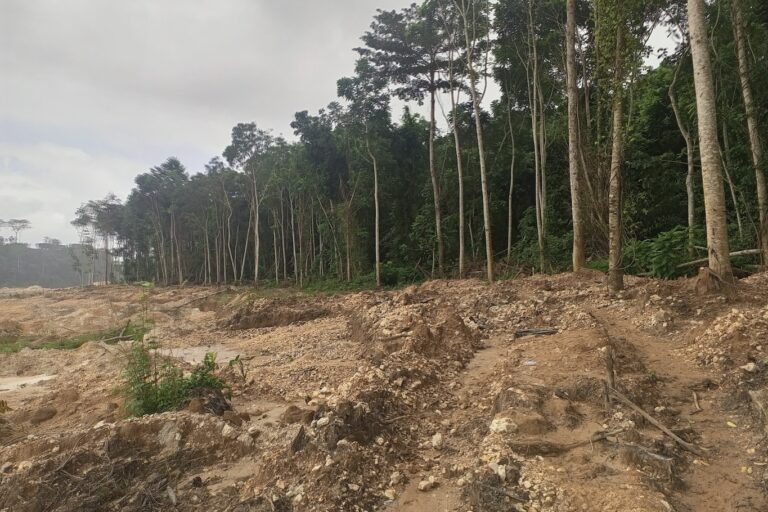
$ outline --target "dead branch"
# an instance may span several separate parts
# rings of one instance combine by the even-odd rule
[[[681,446],[681,447],[690,452],[703,457],[705,454],[702,449],[684,440],[675,434],[660,422],[653,417],[640,407],[635,404],[624,395],[615,389],[611,388],[611,393],[620,401],[638,413]]]
[[[515,337],[534,336],[543,336],[554,335],[559,333],[559,329],[549,328],[532,328],[530,329],[524,329],[516,331],[514,334]]]

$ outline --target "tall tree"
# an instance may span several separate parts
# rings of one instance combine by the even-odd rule
[[[15,237],[15,243],[21,243],[19,236],[20,232],[27,230],[31,228],[31,222],[26,219],[10,219],[4,223],[14,232]]]
[[[389,125],[389,96],[385,91],[387,83],[386,78],[381,75],[367,59],[362,58],[357,61],[356,68],[356,75],[352,77],[339,79],[337,86],[339,95],[350,102],[350,111],[357,122],[362,125],[365,150],[373,170],[374,183],[375,237],[375,273],[377,286],[381,287],[381,256],[379,174],[379,160],[376,139],[385,125]]]
[[[416,101],[421,105],[428,96],[429,106],[429,131],[428,137],[429,165],[434,205],[435,229],[438,251],[438,271],[442,275],[445,269],[445,245],[443,230],[440,177],[437,169],[435,150],[436,122],[436,94],[450,85],[441,76],[447,65],[445,54],[447,41],[439,22],[439,1],[427,0],[420,5],[414,4],[400,11],[378,11],[370,30],[361,37],[367,47],[357,49],[358,53],[369,60],[384,75],[395,84],[395,93],[401,100]]]
[[[574,272],[578,272],[586,264],[585,251],[585,241],[583,217],[581,201],[581,183],[579,160],[581,139],[579,124],[579,97],[577,79],[576,50],[576,0],[567,0],[566,51],[568,114],[569,170],[572,212],[573,233],[572,266]]]
[[[481,183],[481,190],[483,210],[483,221],[486,256],[486,272],[489,283],[494,282],[494,259],[489,190],[488,183],[485,146],[481,115],[481,104],[484,93],[478,90],[478,85],[481,75],[477,70],[477,62],[481,60],[483,68],[482,77],[487,77],[488,37],[489,32],[488,19],[488,3],[484,0],[454,0],[463,28],[465,46],[464,50],[466,67],[468,72],[468,83],[472,104],[477,141]]]
[[[260,206],[262,197],[260,193],[261,186],[257,177],[261,163],[274,141],[269,132],[257,128],[256,123],[241,123],[232,128],[232,142],[224,151],[223,155],[231,165],[242,170],[250,179],[250,216],[252,217],[254,248],[253,273],[254,281],[258,286],[261,239],[260,234]]]
[[[750,77],[750,64],[747,50],[748,42],[745,28],[744,15],[742,5],[742,0],[731,0],[733,29],[736,46],[740,81],[746,116],[753,165],[755,170],[759,217],[758,237],[762,251],[763,265],[768,265],[768,193],[766,189],[765,168],[765,163],[762,143],[758,126],[758,121]]]
[[[721,161],[714,87],[709,50],[709,41],[704,0],[687,0],[687,6],[696,95],[700,155],[701,159],[707,232],[707,241],[709,268],[725,283],[733,283],[733,274],[730,260],[722,166]]]

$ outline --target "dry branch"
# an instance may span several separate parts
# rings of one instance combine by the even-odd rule
[[[640,407],[635,404],[624,395],[615,389],[611,388],[611,393],[620,401],[644,417],[648,421],[680,445],[681,447],[690,452],[700,456],[705,456],[704,450],[684,440],[675,434],[660,422],[653,417]]]

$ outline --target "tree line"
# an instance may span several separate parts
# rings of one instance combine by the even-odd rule
[[[621,290],[626,272],[668,276],[686,270],[685,261],[703,257],[714,275],[727,284],[735,279],[731,256],[758,253],[762,262],[768,261],[768,203],[762,135],[768,122],[766,62],[768,58],[768,7],[759,0],[427,0],[398,11],[379,10],[362,36],[354,74],[337,81],[338,98],[315,113],[297,112],[290,125],[296,138],[291,142],[249,121],[232,128],[231,143],[200,172],[191,174],[177,158],[170,158],[136,177],[134,188],[124,203],[113,196],[84,203],[73,222],[85,242],[103,242],[103,252],[119,256],[126,279],[163,283],[307,283],[320,280],[386,285],[425,277],[483,275],[489,280],[520,269],[543,272],[590,267],[606,269],[611,290]],[[649,38],[662,29],[678,43],[654,69],[645,65],[650,53]],[[394,120],[391,104],[396,97],[409,106]],[[488,90],[495,83],[501,98],[488,102]],[[413,104],[426,105],[424,116],[413,112]]]

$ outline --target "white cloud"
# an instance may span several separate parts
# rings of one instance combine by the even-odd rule
[[[60,239],[64,242],[76,241],[76,233],[70,224],[77,207],[85,200],[102,198],[111,191],[123,197],[130,190],[134,176],[148,167],[146,163],[97,154],[91,154],[78,148],[68,147],[48,143],[26,144],[14,144],[0,143],[0,218],[25,218],[31,221],[33,228],[21,235],[22,241],[36,243],[46,236]]]

